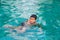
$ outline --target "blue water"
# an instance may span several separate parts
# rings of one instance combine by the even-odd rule
[[[60,40],[60,1],[58,0],[1,0],[0,5],[0,40]],[[27,30],[23,33],[18,33],[20,32],[16,33],[17,32],[13,30],[14,31],[9,31],[12,29],[6,28],[5,27],[9,25],[10,26],[16,27],[20,25],[20,24],[28,19],[29,19],[29,18],[31,14],[36,14],[38,17],[39,18],[35,21],[40,24],[42,28],[42,31],[41,29],[37,27],[35,28],[36,27],[32,28],[31,28]]]

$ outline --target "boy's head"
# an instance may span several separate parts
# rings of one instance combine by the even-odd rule
[[[29,23],[33,23],[31,24],[35,23],[35,22],[37,18],[38,17],[34,14],[33,13],[30,17],[29,21],[31,22]]]

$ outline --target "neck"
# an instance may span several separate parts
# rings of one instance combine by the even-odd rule
[[[37,22],[31,23],[30,23],[29,19],[27,22],[27,24],[34,24]]]

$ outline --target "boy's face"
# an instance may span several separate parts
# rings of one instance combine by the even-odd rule
[[[31,24],[35,23],[36,19],[34,17],[30,17],[30,18],[29,20]]]

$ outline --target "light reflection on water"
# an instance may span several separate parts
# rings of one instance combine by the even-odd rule
[[[1,0],[1,4],[0,9],[1,13],[0,11],[0,40],[60,40],[60,16],[59,18],[60,14],[60,10],[59,12],[60,8],[59,4],[60,4],[59,0],[9,0],[11,1],[7,0]],[[30,29],[23,33],[17,33],[9,30],[11,29],[7,28],[9,29],[2,27],[6,25],[6,26],[10,25],[15,26],[19,26],[21,22],[23,22],[27,19],[29,19],[29,16],[32,14],[36,14],[38,16],[37,23],[40,23],[42,27],[43,30],[41,32],[39,28],[36,28]]]

